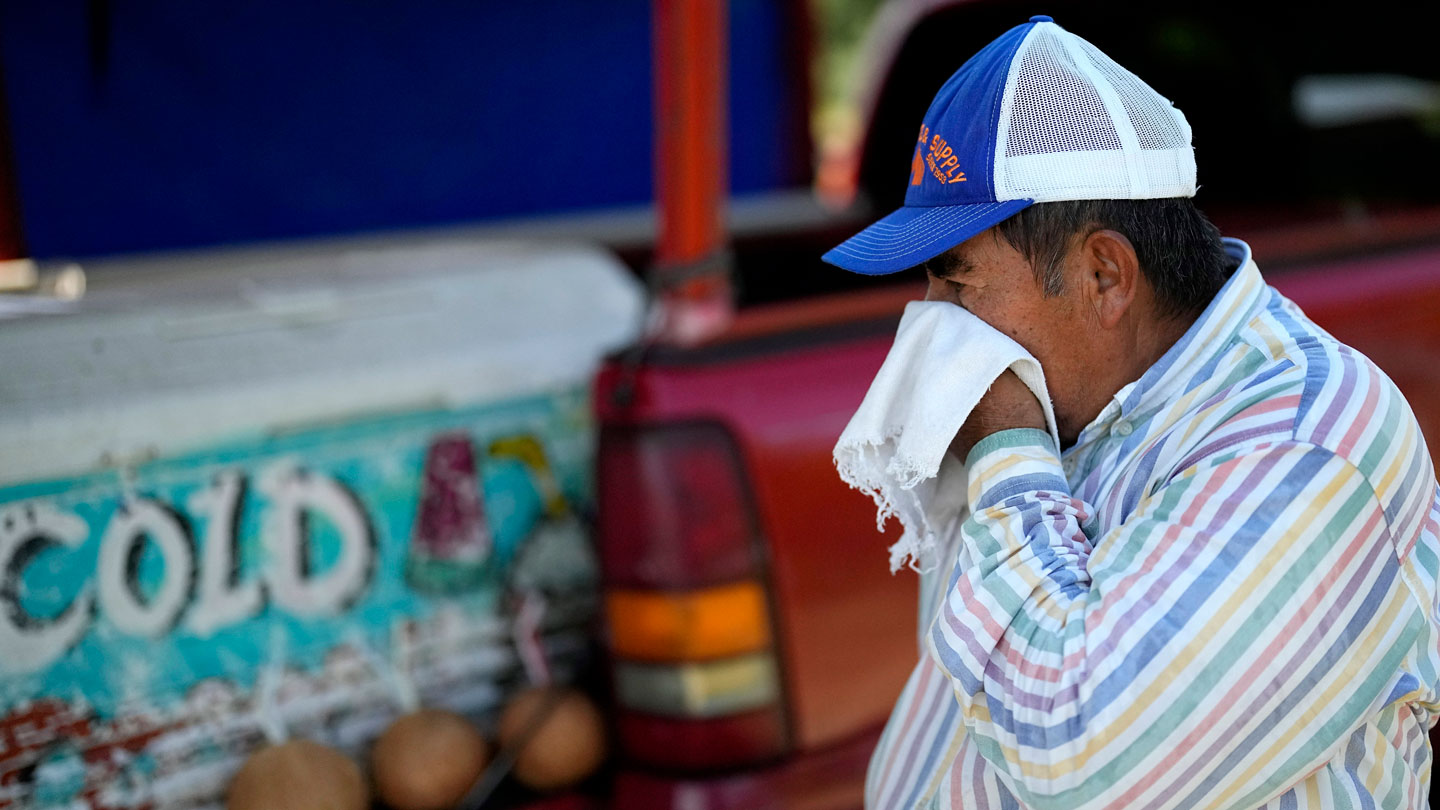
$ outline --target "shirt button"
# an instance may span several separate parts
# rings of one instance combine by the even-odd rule
[[[1133,426],[1128,421],[1120,420],[1115,423],[1112,429],[1113,434],[1123,437],[1128,437],[1133,431]]]

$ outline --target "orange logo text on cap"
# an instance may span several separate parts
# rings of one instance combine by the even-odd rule
[[[923,146],[917,147],[913,161],[910,185],[919,185],[921,181],[921,148],[928,148],[924,157],[924,162],[934,176],[943,184],[967,181],[965,173],[959,169],[958,160],[952,147],[940,135],[931,133],[926,125],[922,125],[917,142]]]

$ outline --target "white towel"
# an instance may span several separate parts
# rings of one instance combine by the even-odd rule
[[[965,509],[968,486],[962,460],[947,452],[960,427],[995,380],[1009,367],[1035,394],[1043,408],[1050,433],[1059,447],[1053,410],[1039,362],[1020,345],[962,307],[946,302],[913,301],[907,305],[893,344],[862,403],[843,432],[833,452],[840,477],[852,487],[870,495],[878,506],[877,527],[883,531],[885,521],[894,514],[902,522],[903,536],[889,549],[892,573],[907,564],[917,571],[936,566],[936,534]]]

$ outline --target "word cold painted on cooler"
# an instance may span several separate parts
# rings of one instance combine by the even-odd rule
[[[100,534],[92,577],[58,610],[31,612],[24,600],[26,570],[44,553],[83,554],[93,532],[83,517],[41,500],[0,506],[0,651],[0,672],[35,672],[51,665],[102,620],[130,637],[158,638],[182,626],[200,637],[257,616],[268,604],[297,617],[333,616],[343,612],[364,593],[373,574],[376,554],[374,533],[359,501],[335,478],[284,464],[264,471],[256,479],[263,551],[256,577],[242,577],[238,518],[247,498],[246,478],[237,471],[225,471],[185,499],[186,514],[159,499],[127,497],[114,509]],[[324,568],[314,566],[317,523],[328,524],[331,548]],[[157,581],[142,582],[140,560],[147,553],[159,560],[151,568]],[[198,548],[192,526],[203,525]]]

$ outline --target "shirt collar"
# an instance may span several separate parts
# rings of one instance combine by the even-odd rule
[[[1208,306],[1177,342],[1138,379],[1121,388],[1101,412],[1080,434],[1075,447],[1087,444],[1095,430],[1105,428],[1111,421],[1132,415],[1150,402],[1167,401],[1190,387],[1189,383],[1251,318],[1263,302],[1266,285],[1252,258],[1249,245],[1239,239],[1223,238],[1226,253],[1239,265]]]

